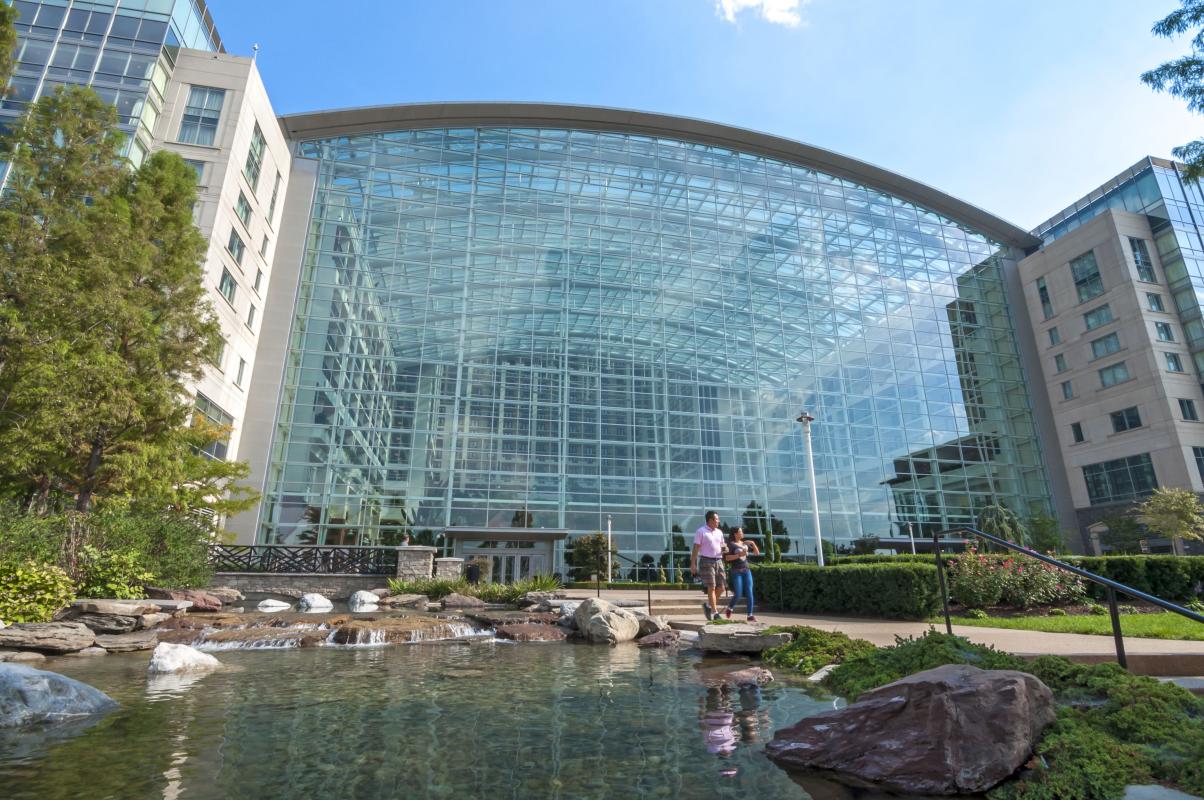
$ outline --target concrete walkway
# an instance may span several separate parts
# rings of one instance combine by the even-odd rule
[[[1054,633],[954,625],[953,632],[972,641],[1023,656],[1060,655],[1085,663],[1115,660],[1115,647],[1111,636]],[[853,638],[865,639],[879,646],[893,645],[896,637],[920,636],[932,626],[944,631],[944,626],[920,621],[905,621],[831,615],[810,615],[766,612],[757,614],[758,621],[770,625],[800,625],[841,632]],[[1204,675],[1204,641],[1193,641],[1124,637],[1124,644],[1130,667],[1135,672],[1152,675]],[[657,607],[693,607],[697,609],[688,613],[672,612],[665,614],[675,627],[695,629],[705,624],[701,607],[703,597],[700,591],[654,590],[652,594],[653,612],[658,614]],[[646,601],[647,594],[643,591],[623,589],[602,591],[602,598]],[[569,597],[582,598],[596,595],[592,590],[573,589],[565,591]]]

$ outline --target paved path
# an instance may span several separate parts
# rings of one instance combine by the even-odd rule
[[[1114,656],[1115,650],[1111,636],[1054,633],[954,625],[953,632],[970,640],[1020,655]],[[831,615],[808,615],[767,612],[757,614],[758,620],[773,625],[804,625],[826,630],[840,631],[851,637],[864,639],[880,646],[893,644],[896,636],[918,636],[933,626],[926,622],[877,619]],[[1160,655],[1185,654],[1204,658],[1204,641],[1191,641],[1125,637],[1124,644],[1128,655],[1156,654]],[[694,605],[699,609],[691,614],[669,614],[670,621],[702,624],[701,591],[653,590],[653,604]],[[623,599],[645,601],[646,591],[624,589],[620,590],[603,590],[602,597],[609,599]],[[584,598],[595,594],[593,590],[572,589],[566,591],[567,596]]]

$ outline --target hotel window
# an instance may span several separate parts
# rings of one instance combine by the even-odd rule
[[[248,329],[253,329],[254,322],[256,317],[257,310],[255,306],[250,304],[248,315],[246,321],[246,325]]]
[[[1180,409],[1182,418],[1187,421],[1199,421],[1197,410],[1194,401],[1190,399],[1185,399],[1179,398],[1178,402]]]
[[[1146,453],[1125,458],[1084,466],[1083,471],[1091,505],[1135,499],[1149,495],[1158,486],[1150,455]]]
[[[268,236],[265,234],[262,239],[261,244],[259,251],[261,257],[266,258],[269,244]]]
[[[244,169],[244,173],[253,191],[257,191],[257,186],[261,171],[264,153],[266,145],[263,135],[258,123],[255,123],[251,142]]]
[[[215,140],[218,123],[224,99],[225,90],[200,86],[191,86],[189,99],[185,107],[177,140],[184,143],[212,146]]]
[[[1140,281],[1153,283],[1157,281],[1154,271],[1152,262],[1146,242],[1142,239],[1130,237],[1129,240],[1130,246],[1138,272]]]
[[[1050,345],[1055,346],[1059,345],[1061,342],[1060,334],[1056,326],[1049,329],[1048,334]]]
[[[241,388],[243,383],[246,365],[246,360],[240,357],[239,359],[239,363],[234,381],[234,386]]]
[[[198,187],[203,186],[204,184],[204,171],[206,162],[198,160],[193,160],[185,159],[185,163],[189,165],[196,173],[196,180]]]
[[[196,414],[218,428],[229,429],[233,424],[234,418],[202,394],[198,392],[196,396],[195,407]],[[219,439],[200,450],[214,460],[224,460],[228,451],[228,434],[223,434]]]
[[[1065,400],[1073,399],[1074,395],[1073,386],[1071,381],[1066,381],[1061,383],[1062,394]]]
[[[234,303],[237,285],[231,274],[224,267],[219,284],[219,292],[232,306]]]
[[[1198,447],[1193,447],[1192,449],[1197,468],[1202,480],[1204,480],[1204,448]]]
[[[277,171],[268,210],[267,219],[269,225],[274,225],[274,214],[278,199],[279,191],[281,186],[282,178],[281,174]]]
[[[213,358],[210,362],[219,372],[224,372],[224,358],[227,346],[225,338],[219,340]]]
[[[1054,356],[1054,361],[1056,372],[1060,373],[1066,371],[1068,368],[1064,354],[1058,354]]]
[[[1085,439],[1081,424],[1082,423],[1076,422],[1071,424],[1072,438],[1074,443],[1082,443]]]
[[[237,264],[241,265],[245,252],[245,245],[243,241],[236,231],[232,228],[230,232],[227,249]]]
[[[1104,288],[1095,257],[1092,251],[1070,261],[1070,265],[1075,286],[1077,291],[1079,302],[1086,302],[1104,293]]]
[[[1119,351],[1121,347],[1117,333],[1115,332],[1095,340],[1091,341],[1091,345],[1093,358],[1100,358]]]
[[[1110,414],[1113,430],[1116,433],[1124,432],[1142,426],[1138,407],[1130,407]]]
[[[243,192],[240,190],[235,209],[238,217],[242,222],[244,226],[249,229],[252,212],[251,207]]]
[[[1113,321],[1113,316],[1109,305],[1105,304],[1084,314],[1083,316],[1086,330],[1091,330]]]
[[[263,272],[261,269],[257,269],[256,274],[254,279],[253,288],[257,293],[260,292],[262,277],[263,279]]]
[[[1184,372],[1180,356],[1174,353],[1164,353],[1167,371],[1179,373]]]
[[[1157,337],[1160,341],[1171,342],[1175,341],[1172,328],[1170,324],[1165,322],[1156,322],[1155,326]]]
[[[1152,311],[1161,312],[1165,311],[1165,309],[1161,295],[1157,293],[1146,293],[1147,302],[1148,308]]]
[[[1107,388],[1122,382],[1128,380],[1130,376],[1124,361],[1099,370],[1099,376],[1102,388]]]
[[[1040,301],[1043,311],[1045,320],[1054,316],[1054,312],[1045,279],[1044,277],[1037,279],[1036,284]]]

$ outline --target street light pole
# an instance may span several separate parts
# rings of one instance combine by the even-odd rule
[[[817,479],[812,450],[811,423],[815,418],[804,410],[797,419],[803,426],[806,459],[810,476],[810,494],[814,529],[815,530],[818,566],[824,567],[825,563],[822,545],[822,534],[820,528],[820,519],[818,506]]]
[[[909,521],[906,525],[910,542],[911,554],[914,555],[916,554],[916,546],[914,537],[912,529],[912,525]]]
[[[612,549],[612,517],[608,513],[607,524],[607,548],[606,571],[605,581],[608,582],[612,579],[612,557],[611,553]]]

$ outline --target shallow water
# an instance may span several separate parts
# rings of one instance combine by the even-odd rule
[[[456,798],[680,798],[784,800],[808,795],[763,755],[762,747],[776,729],[831,707],[832,700],[812,699],[800,687],[778,682],[758,690],[720,692],[703,685],[702,674],[748,665],[623,646],[476,643],[354,648],[230,651],[217,654],[228,669],[196,678],[147,679],[147,653],[50,660],[43,666],[89,683],[109,693],[122,707],[87,728],[5,735],[0,741],[0,795],[8,800],[74,798]]]

